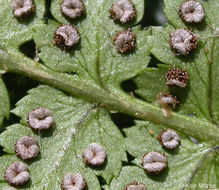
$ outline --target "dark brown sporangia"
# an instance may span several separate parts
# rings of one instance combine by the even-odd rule
[[[169,117],[170,116],[173,109],[175,109],[176,105],[180,103],[177,99],[176,96],[171,95],[173,94],[167,93],[160,93],[159,95],[158,93],[157,100],[158,104],[162,106],[162,110],[163,114],[165,117]]]
[[[134,49],[135,47],[136,41],[136,37],[134,33],[129,30],[125,31],[117,32],[116,36],[114,38],[114,43],[116,50],[120,52],[121,53],[129,52],[130,51]]]
[[[174,69],[169,69],[166,74],[165,76],[166,78],[166,84],[172,86],[178,86],[182,88],[185,88],[187,86],[189,78],[188,74],[185,69],[183,70],[182,70],[178,68],[172,68]]]
[[[142,160],[142,166],[145,171],[149,174],[155,174],[157,175],[161,173],[167,166],[167,157],[164,155],[158,152],[155,151],[151,151],[153,152],[150,152],[144,155],[143,159]]]
[[[197,47],[198,43],[197,42],[198,39],[197,35],[196,35],[189,30],[185,29],[178,29],[174,31],[170,34],[170,46],[173,52],[177,54],[178,55],[186,55],[188,54]]]
[[[119,21],[124,24],[132,21],[136,16],[136,12],[135,7],[131,0],[120,0],[114,3],[113,4],[109,11],[110,15],[115,21]]]
[[[194,0],[186,0],[181,6],[179,10],[179,14],[182,20],[187,23],[197,23],[202,22],[205,16],[205,12],[201,4],[198,2]]]
[[[122,190],[147,190],[144,184],[142,183],[137,182],[133,182],[125,186]]]
[[[106,152],[105,148],[103,148],[100,144],[96,143],[92,143],[87,147],[89,148],[86,148],[83,154],[84,163],[92,166],[98,166],[103,165],[106,159]]]
[[[11,185],[16,186],[20,186],[24,184],[29,180],[30,176],[28,170],[28,168],[26,164],[22,162],[17,161],[13,163],[6,169],[4,176],[5,180]]]
[[[85,6],[82,0],[64,0],[61,5],[60,9],[63,15],[71,19],[75,19],[79,17],[83,16],[86,10]]]
[[[61,185],[62,190],[81,190],[85,189],[87,185],[86,182],[86,181],[82,175],[78,173],[74,174],[68,173],[64,176],[63,181]]]
[[[50,129],[54,124],[54,120],[51,111],[45,108],[38,108],[34,110],[29,112],[28,119],[28,123],[29,127],[37,131],[42,131]]]
[[[59,47],[64,50],[70,50],[73,46],[79,42],[80,38],[79,32],[78,31],[76,27],[72,25],[66,24],[67,25],[62,25],[57,28],[54,34],[54,38],[55,42],[54,43]]]
[[[160,131],[162,132],[158,135],[158,139],[161,145],[166,148],[169,149],[173,149],[178,147],[180,143],[180,138],[176,131],[175,131],[171,129],[167,129],[169,130]]]
[[[25,136],[20,138],[16,141],[15,145],[14,150],[15,148],[16,155],[22,158],[23,160],[35,158],[39,153],[40,149],[38,143],[39,142],[35,139],[36,138]]]
[[[35,13],[35,9],[34,0],[13,0],[11,4],[11,7],[13,11],[14,16],[18,18],[26,18],[30,16]]]

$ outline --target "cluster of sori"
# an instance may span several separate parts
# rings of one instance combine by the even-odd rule
[[[54,120],[51,111],[45,108],[38,108],[28,113],[28,123],[29,127],[38,132],[41,132],[49,130],[54,124]],[[23,136],[19,138],[18,138],[14,146],[14,149],[16,154],[20,159],[24,160],[28,160],[36,158],[39,154],[40,152],[40,148],[38,140],[34,137],[27,136]],[[10,184],[14,186],[19,186],[25,184],[30,178],[30,176],[28,170],[28,166],[24,163],[20,161],[17,161],[13,163],[6,169],[4,177],[6,181]]]
[[[153,152],[146,153],[143,157],[142,161],[142,165],[143,169],[147,172],[147,174],[157,175],[161,173],[167,166],[167,157],[163,154],[159,152],[155,151],[151,151]],[[180,141],[181,141],[180,137],[177,133],[177,132],[171,129],[166,129],[168,130],[162,130],[158,136],[158,139],[163,148],[170,150],[176,149],[180,145]]]
[[[170,47],[176,55],[186,55],[196,48],[198,37],[192,31],[185,29],[178,29],[170,34]],[[38,108],[31,111],[28,116],[28,126],[40,134],[54,126],[54,119],[51,111],[45,108]],[[58,26],[54,34],[55,44],[62,49],[67,50],[71,49],[74,45],[78,43],[80,39],[79,33],[76,27],[69,24]],[[110,16],[114,21],[123,24],[133,21],[136,17],[136,12],[134,4],[129,0],[120,0],[115,2],[109,10]],[[35,158],[40,154],[40,147],[39,143],[35,137],[24,136],[17,139],[14,148],[17,156],[23,160],[27,160]],[[16,161],[7,168],[4,176],[6,181],[13,186],[19,186],[25,184],[30,178],[28,167],[23,161]],[[167,158],[164,154],[154,151],[144,154],[142,161],[142,168],[149,174],[159,174],[168,166]],[[197,23],[203,21],[205,14],[202,5],[194,0],[188,0],[183,4],[181,6],[179,12],[180,18],[187,23]],[[98,167],[104,164],[107,156],[105,148],[93,141],[85,150],[82,156],[84,163],[92,167]],[[130,29],[123,31],[117,32],[114,38],[114,44],[117,51],[123,53],[133,50],[136,45],[136,36]],[[85,5],[82,0],[64,0],[60,6],[60,10],[65,17],[72,20],[80,17],[84,15],[86,11]],[[11,4],[14,16],[18,18],[26,18],[34,14],[36,10],[34,0],[13,0]],[[178,68],[168,69],[166,76],[166,84],[172,86],[177,86],[183,88],[187,86],[189,78],[187,72]],[[80,173],[67,173],[64,177],[61,186],[62,190],[76,189],[81,190],[87,187],[85,178]],[[180,136],[173,130],[169,129],[163,131],[158,135],[158,139],[161,145],[167,149],[174,149],[178,147],[180,143]],[[176,97],[169,93],[160,93],[157,98],[158,102],[162,107],[164,116],[168,116],[170,110],[174,109],[179,102]],[[132,182],[122,189],[126,190],[137,189],[145,190],[146,188],[144,184],[137,182]]]
[[[73,48],[80,40],[80,35],[78,29],[73,25],[69,24],[59,25],[54,33],[54,44],[58,46],[61,50],[69,50]],[[130,22],[134,20],[136,16],[136,11],[133,3],[129,0],[120,0],[115,2],[109,10],[110,16],[116,22],[120,22],[121,24],[125,24]],[[60,6],[60,10],[63,16],[72,21],[85,15],[86,9],[85,5],[82,0],[64,0]],[[118,52],[123,53],[133,50],[135,48],[135,44],[136,38],[134,33],[129,30],[117,32],[113,40],[115,47]],[[29,17],[33,15],[36,10],[34,0],[13,0],[11,6],[15,17],[24,19]]]
[[[165,171],[165,170],[168,166],[168,160],[166,155],[157,151],[151,151],[153,152],[149,152],[144,155],[142,161],[142,167],[148,175],[159,175]],[[172,150],[176,149],[180,145],[180,141],[181,141],[180,137],[177,133],[177,132],[171,129],[166,129],[168,130],[162,130],[158,136],[157,138],[164,149]],[[140,183],[142,182],[133,181],[133,182],[126,185],[123,189],[124,190],[145,190],[147,189],[145,185],[146,184]]]
[[[111,18],[116,22],[123,24],[123,25],[132,22],[136,17],[136,10],[134,5],[131,0],[119,0],[113,4],[109,11]],[[123,53],[129,52],[135,49],[136,43],[136,36],[132,31],[131,33],[131,29],[126,30],[122,31],[117,32],[117,33],[114,38],[114,43],[115,47],[118,52]]]
[[[189,80],[189,76],[186,70],[185,69],[183,70],[175,67],[171,69],[170,69],[167,71],[165,76],[166,78],[166,84],[169,86],[176,86],[181,88],[185,88],[187,85]],[[158,104],[162,106],[162,111],[164,116],[166,117],[170,117],[172,112],[172,110],[176,108],[176,105],[180,103],[176,96],[172,95],[169,91],[168,93],[159,93],[157,97],[157,100]]]
[[[61,48],[62,49],[67,50],[72,49],[73,46],[79,42],[80,38],[80,36],[76,27],[68,24],[69,25],[63,25],[58,27],[54,34],[54,36],[55,44]],[[130,22],[134,19],[136,15],[136,11],[133,3],[129,0],[119,0],[113,4],[109,11],[111,18],[112,18],[117,22],[119,22],[123,24]],[[134,49],[135,48],[135,44],[136,38],[134,33],[129,30],[125,31],[121,31],[117,33],[113,39],[116,50],[121,53],[124,53]],[[60,9],[63,15],[71,20],[81,16],[84,15],[86,9],[84,3],[80,0],[65,0],[61,5],[61,9]]]
[[[54,126],[54,119],[51,111],[45,108],[38,108],[29,112],[28,117],[28,126],[32,129],[40,134],[50,129]],[[17,156],[23,160],[29,160],[35,158],[39,155],[40,151],[40,147],[38,142],[35,137],[24,136],[17,139],[14,148]],[[29,181],[30,177],[28,167],[24,162],[20,161],[16,161],[6,168],[4,177],[7,182],[11,185],[16,186],[20,186],[24,184]],[[104,165],[107,157],[105,148],[99,144],[95,142],[93,142],[85,149],[82,156],[84,164],[94,168]],[[145,171],[149,174],[158,174],[162,172],[167,166],[167,158],[165,155],[155,151],[148,153],[144,155],[142,162],[142,166]],[[67,173],[64,177],[61,186],[62,190],[68,190],[72,188],[80,189],[84,189],[87,187],[85,178],[79,173]],[[161,145],[165,148],[170,149],[174,149],[178,147],[180,143],[180,138],[178,134],[173,130],[168,129],[163,131],[158,135],[158,139]],[[136,188],[140,188],[146,189],[142,183],[133,182],[133,183],[127,185],[124,189]]]
[[[170,33],[170,47],[173,52],[178,56],[184,56],[189,54],[193,50],[197,47],[198,35],[195,35],[192,31],[182,28],[183,29],[178,29]],[[152,151],[144,155],[142,161],[142,166],[146,173],[150,175],[158,175],[162,172],[167,168],[168,164],[167,156],[157,151]],[[199,23],[203,21],[205,14],[204,10],[201,4],[194,0],[187,0],[181,6],[179,10],[179,15],[182,20],[187,24],[195,23]],[[186,70],[174,67],[174,68],[168,70],[165,75],[166,79],[166,84],[169,86],[177,86],[181,88],[185,88],[188,84],[189,78],[188,74]],[[178,147],[181,141],[179,135],[171,129],[161,131],[158,137],[159,142],[165,149],[172,150]],[[177,99],[177,97],[168,92],[169,93],[162,93],[158,94],[157,99],[158,104],[162,105],[163,116],[167,117],[171,115],[171,111],[176,108],[176,105],[180,103]],[[134,181],[126,186],[123,190],[127,190],[136,189],[146,190],[145,184],[138,182]]]
[[[173,52],[178,56],[182,56],[189,55],[198,45],[198,35],[194,34],[192,31],[187,29],[181,28],[182,29],[177,29],[174,31],[170,33],[170,47]],[[202,22],[205,16],[205,12],[201,4],[195,0],[186,0],[181,6],[179,10],[179,15],[182,20],[187,24],[194,24]],[[189,78],[188,74],[186,70],[182,70],[179,68],[172,68],[174,69],[169,69],[167,73],[166,74],[166,84],[169,86],[177,86],[183,88],[187,86]],[[173,95],[168,92],[169,93],[160,93],[157,97],[158,105],[159,103],[162,107],[163,115],[167,117],[171,115],[171,109],[175,109],[176,105],[180,103],[177,99],[177,97]]]
[[[29,112],[28,117],[28,126],[32,129],[40,134],[51,129],[55,124],[53,115],[51,111],[45,108],[38,108]],[[14,146],[14,149],[18,157],[23,160],[29,160],[35,158],[39,155],[40,151],[40,145],[35,137],[25,136],[21,136],[23,137],[18,138]],[[7,182],[11,185],[16,186],[20,186],[24,184],[29,181],[30,177],[29,170],[28,172],[28,167],[23,161],[17,161],[13,163],[6,169],[4,177]],[[102,166],[105,162],[107,156],[105,148],[99,144],[95,142],[89,144],[84,151],[82,156],[83,158],[83,162],[91,167],[97,167]],[[67,173],[64,177],[61,187],[63,190],[67,190],[72,188],[81,189],[86,188],[86,181],[82,175],[78,173],[75,174]]]

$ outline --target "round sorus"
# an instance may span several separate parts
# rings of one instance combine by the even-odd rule
[[[189,78],[188,74],[186,70],[182,70],[178,68],[172,68],[174,69],[169,69],[166,74],[165,76],[166,78],[166,84],[172,86],[178,86],[182,88],[186,87],[188,83]]]
[[[131,22],[136,16],[136,12],[135,7],[131,0],[120,0],[114,3],[113,4],[109,11],[110,15],[115,21],[119,21],[124,24],[128,22]]]

